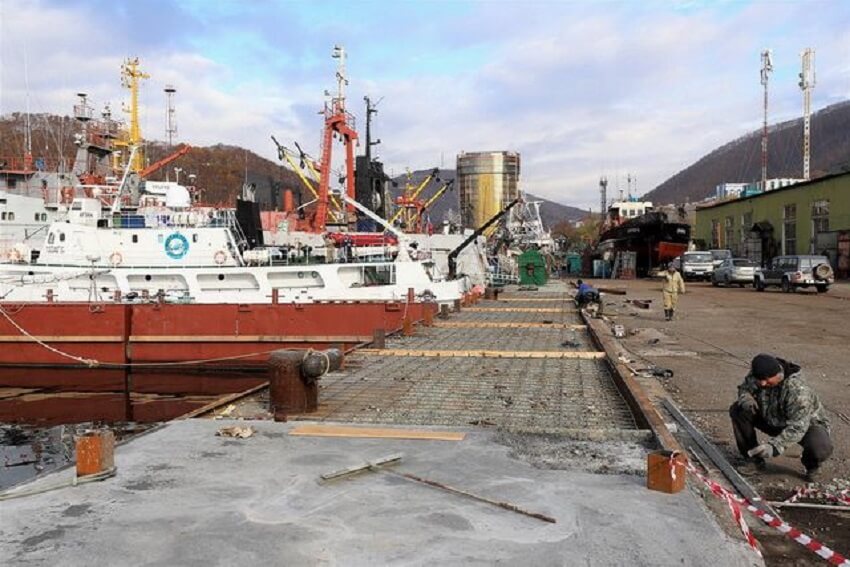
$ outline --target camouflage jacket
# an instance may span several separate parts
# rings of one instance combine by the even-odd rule
[[[677,270],[671,274],[669,272],[665,271],[662,277],[662,291],[666,293],[678,294],[679,293],[685,293],[685,289],[684,282],[681,276]]]
[[[811,425],[821,425],[829,430],[830,424],[824,407],[816,394],[802,378],[799,365],[778,359],[783,367],[785,378],[780,384],[772,388],[759,388],[753,376],[749,374],[738,388],[739,400],[749,395],[757,401],[759,414],[768,425],[783,429],[780,433],[768,441],[774,447],[776,454],[782,454],[787,447],[799,442],[806,433]]]

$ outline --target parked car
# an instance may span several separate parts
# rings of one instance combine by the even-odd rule
[[[754,288],[762,292],[767,286],[780,286],[784,292],[791,292],[798,288],[807,288],[813,285],[819,293],[827,292],[830,285],[834,283],[834,273],[826,257],[815,255],[793,255],[789,256],[780,256],[773,259],[768,267],[757,270],[754,275]]]
[[[711,252],[685,252],[681,257],[681,272],[683,279],[687,280],[702,279],[709,280],[714,269]]]
[[[716,268],[724,261],[728,259],[732,259],[733,257],[731,250],[725,249],[717,249],[713,250],[709,250],[712,256],[712,261],[715,268]]]
[[[722,261],[720,265],[714,269],[712,276],[712,284],[716,286],[722,283],[729,287],[733,284],[737,284],[742,287],[746,284],[753,284],[755,271],[758,266],[755,262],[744,258],[730,258]]]

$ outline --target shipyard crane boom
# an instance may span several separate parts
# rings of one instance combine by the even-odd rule
[[[161,159],[145,168],[139,172],[139,178],[145,178],[166,166],[172,162],[178,159],[190,151],[193,148],[188,144],[184,144],[183,146],[173,153]]]

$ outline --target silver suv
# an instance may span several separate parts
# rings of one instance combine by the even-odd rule
[[[681,255],[681,276],[686,280],[702,279],[707,280],[711,278],[714,269],[712,253],[708,252],[687,252]]]
[[[834,283],[834,274],[828,260],[825,256],[811,255],[793,255],[789,256],[780,256],[773,259],[768,267],[757,269],[754,275],[754,286],[756,290],[762,291],[769,286],[780,286],[784,292],[791,292],[798,288],[807,288],[813,285],[819,293],[827,292],[830,285]]]

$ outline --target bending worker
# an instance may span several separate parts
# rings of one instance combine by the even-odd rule
[[[662,294],[665,313],[665,319],[668,321],[672,320],[678,301],[678,293],[685,294],[685,289],[684,282],[680,274],[671,263],[667,269],[663,276]]]
[[[600,302],[600,296],[598,291],[589,284],[585,283],[580,279],[577,282],[577,293],[575,297],[577,305],[581,308],[593,301]]]
[[[806,481],[816,481],[819,467],[834,452],[830,436],[830,424],[824,408],[817,395],[803,379],[798,365],[767,354],[759,354],[752,360],[750,372],[738,389],[738,400],[729,408],[737,447],[742,455],[751,461],[747,473],[765,470],[765,460],[782,454],[791,445],[797,443],[803,447],[801,460],[806,470]],[[763,443],[758,444],[756,428],[771,437]]]

